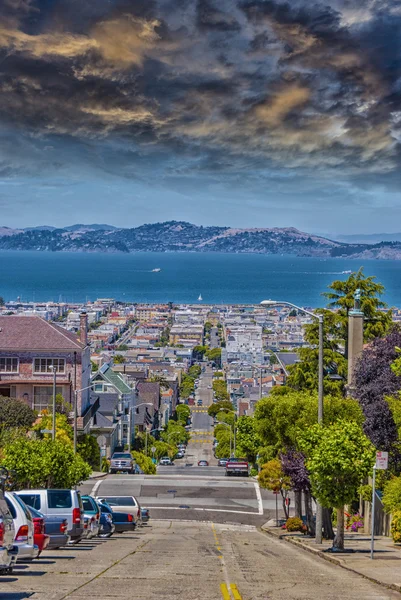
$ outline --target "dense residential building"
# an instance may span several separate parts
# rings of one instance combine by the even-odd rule
[[[263,355],[262,326],[251,324],[226,324],[225,330],[226,342],[226,347],[222,351],[222,363],[229,363],[235,361],[241,361],[253,364],[262,364],[264,361]]]
[[[77,411],[81,427],[86,431],[89,427],[89,422],[91,411],[89,387],[91,370],[90,361],[90,350],[87,338],[87,316],[83,312],[80,316],[80,338],[55,324],[36,316],[0,316],[0,395],[21,399],[39,412],[52,405],[54,374],[56,379],[56,394],[61,394],[67,403],[74,404],[75,391],[78,391]]]

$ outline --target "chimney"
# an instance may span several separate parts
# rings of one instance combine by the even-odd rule
[[[82,312],[81,314],[80,312],[80,341],[86,346],[88,343],[88,327],[87,314],[86,312]]]

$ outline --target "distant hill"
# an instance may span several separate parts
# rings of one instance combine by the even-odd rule
[[[120,229],[107,225],[75,225],[59,229],[48,227],[19,230],[0,228],[0,249],[9,250],[96,252],[180,252],[184,251],[199,252],[251,253],[317,257],[397,259],[401,259],[401,242],[382,242],[378,244],[348,243],[332,240],[326,237],[306,233],[294,228],[250,228],[246,229],[208,226],[198,226],[182,221],[170,221],[161,223],[147,224],[134,228]]]
[[[117,229],[116,227],[110,225],[102,224],[91,224],[87,225],[83,224],[77,224],[61,228],[66,231],[109,231]],[[57,229],[56,227],[43,225],[44,226],[39,226],[26,228],[22,231],[54,231]]]
[[[337,236],[336,239],[343,242],[353,244],[376,244],[382,242],[401,242],[401,233],[380,233],[378,234],[363,234],[345,235]]]

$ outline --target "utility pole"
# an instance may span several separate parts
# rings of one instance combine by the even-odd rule
[[[57,371],[56,366],[53,366],[53,404],[52,425],[52,440],[54,441],[56,437],[56,373]]]
[[[319,350],[318,361],[319,365],[318,372],[318,423],[323,424],[323,397],[324,393],[323,384],[323,374],[324,376],[323,367],[324,352],[323,343],[323,315],[318,315],[319,323]],[[323,509],[322,505],[318,502],[316,502],[316,536],[315,538],[316,544],[322,544]]]

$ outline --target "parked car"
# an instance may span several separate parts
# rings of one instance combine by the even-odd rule
[[[100,512],[101,510],[100,519],[100,525],[99,538],[109,538],[115,531],[115,525],[113,522],[113,515],[110,507],[109,507],[104,504],[99,502]]]
[[[89,521],[87,528],[87,538],[91,538],[95,537],[99,534],[100,528],[100,509],[95,499],[90,496],[84,495],[86,496],[82,496],[82,502],[84,514],[84,518],[87,517]]]
[[[198,466],[202,467],[206,467],[210,465],[209,464],[208,461],[204,460],[200,460],[199,462],[198,460]]]
[[[148,523],[150,519],[150,513],[149,509],[143,508],[141,508],[141,514],[142,524]]]
[[[159,465],[162,466],[171,466],[174,464],[169,457],[162,457],[159,462]]]
[[[14,545],[18,547],[18,553],[17,560],[31,560],[37,557],[39,552],[39,548],[34,541],[34,527],[31,514],[23,501],[13,492],[5,492],[5,500],[14,522],[15,532]]]
[[[175,457],[176,459],[180,459],[184,458],[185,455],[183,451],[179,450],[176,455]]]
[[[66,518],[68,522],[68,534],[70,537],[70,543],[78,543],[84,534],[84,522],[82,502],[80,492],[75,490],[63,489],[36,489],[34,490],[24,490],[15,492],[26,504],[38,510],[46,516],[56,516]]]
[[[31,514],[33,522],[34,528],[34,543],[38,546],[39,550],[38,557],[39,557],[43,550],[47,549],[49,545],[50,541],[50,536],[46,532],[46,528],[45,519],[42,514],[31,507],[27,506],[28,509]]]
[[[228,458],[220,458],[218,461],[218,466],[221,467],[225,467],[228,461]]]
[[[137,525],[134,517],[132,514],[125,512],[115,511],[105,502],[100,503],[103,512],[111,516],[113,524],[115,528],[115,533],[123,533],[129,531],[134,531]]]
[[[66,518],[51,515],[47,516],[32,507],[27,506],[33,517],[37,515],[44,518],[45,532],[49,537],[49,542],[47,546],[47,550],[54,549],[58,549],[63,546],[66,546],[71,539],[67,533],[68,527],[68,522]]]
[[[114,452],[111,458],[109,472],[111,474],[117,473],[119,471],[127,472],[133,474],[135,471],[135,462],[130,452]]]
[[[137,500],[134,496],[102,496],[99,501],[106,504],[110,507],[113,512],[118,512],[127,513],[132,515],[136,524],[139,526],[143,524],[142,521],[141,509],[140,505]]]
[[[2,491],[0,488],[0,575],[4,575],[11,574],[18,555],[18,548],[14,545],[15,531],[14,520],[6,502]]]

